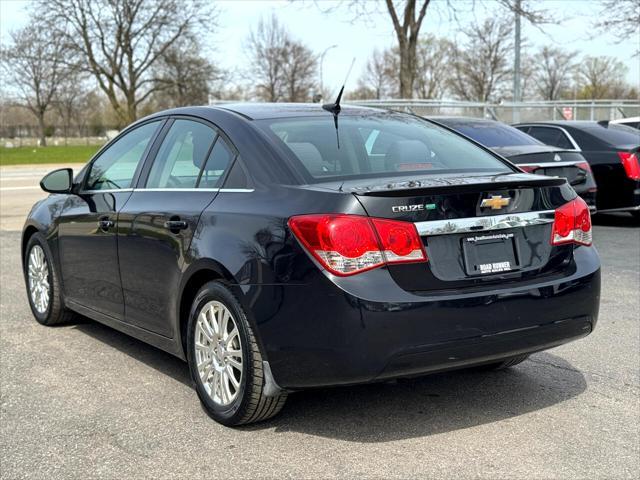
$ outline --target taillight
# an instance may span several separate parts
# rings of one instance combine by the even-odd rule
[[[551,245],[559,245],[573,243],[588,246],[592,244],[592,230],[590,212],[587,204],[582,198],[576,197],[575,199],[563,205],[555,210],[555,216],[552,230]]]
[[[331,273],[342,276],[356,274],[385,264],[417,262],[426,261],[427,258],[414,223],[343,214],[295,215],[289,219],[289,226],[296,237],[307,250]]]
[[[591,168],[588,162],[584,161],[576,164],[576,167],[586,171],[590,173],[592,172]]]
[[[536,170],[540,168],[542,168],[538,165],[518,165],[519,168],[524,171],[528,173],[532,173]]]
[[[627,177],[633,180],[640,180],[640,163],[636,154],[637,153],[623,152],[618,152],[618,155],[620,158],[626,173]]]

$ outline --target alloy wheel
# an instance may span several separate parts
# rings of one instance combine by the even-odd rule
[[[207,393],[215,403],[221,406],[226,406],[232,403],[238,396],[243,372],[243,358],[240,332],[236,321],[228,308],[219,301],[209,301],[202,308],[198,314],[194,338],[196,363],[199,377]]]
[[[40,245],[34,245],[30,252],[28,262],[28,272],[29,290],[32,302],[37,312],[42,314],[46,312],[49,306],[51,294],[51,289],[49,281],[49,269],[44,251]]]

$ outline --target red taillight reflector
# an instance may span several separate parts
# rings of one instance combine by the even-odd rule
[[[627,177],[633,180],[640,180],[640,163],[638,157],[636,153],[624,152],[618,152],[618,155],[620,158],[626,173]]]
[[[584,161],[576,164],[576,167],[591,173],[592,171],[590,166],[588,162]]]
[[[528,173],[532,173],[536,170],[540,168],[540,166],[538,165],[518,165],[518,168]]]
[[[585,201],[580,197],[576,197],[575,199],[563,205],[555,210],[555,216],[552,230],[551,245],[559,245],[573,243],[588,246],[592,244],[592,228],[589,208]]]
[[[352,215],[340,214],[297,215],[289,219],[289,226],[296,237],[307,250],[331,273],[342,276],[350,275],[391,263],[421,262],[427,259],[419,236],[413,223]]]

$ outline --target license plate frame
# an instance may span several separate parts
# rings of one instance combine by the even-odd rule
[[[517,252],[516,243],[516,238],[514,233],[502,233],[498,234],[482,235],[466,237],[462,239],[462,245],[464,264],[466,274],[470,276],[485,276],[493,274],[508,273],[520,269]]]

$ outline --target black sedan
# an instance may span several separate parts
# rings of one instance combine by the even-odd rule
[[[627,126],[611,124],[606,121],[599,122],[581,121],[556,121],[554,122],[539,122],[513,125],[518,129],[549,145],[561,148],[568,148],[581,153],[590,164],[598,186],[597,201],[597,211],[602,212],[627,211],[640,220],[640,131]]]
[[[40,184],[52,195],[32,207],[22,234],[22,255],[29,302],[34,316],[42,325],[54,325],[82,314],[187,360],[196,390],[209,415],[226,426],[268,419],[281,409],[289,392],[310,387],[363,383],[472,366],[503,369],[523,361],[528,355],[590,334],[597,321],[600,286],[600,262],[592,243],[589,208],[564,179],[525,174],[493,153],[448,130],[413,116],[362,108],[327,111],[317,105],[243,104],[220,107],[194,107],[161,112],[134,123],[99,151],[75,177],[68,168],[49,173]]]
[[[590,167],[585,159],[579,152],[546,145],[532,137],[511,126],[497,121],[466,117],[446,117],[436,116],[429,119],[452,129],[493,150],[515,164],[522,170],[531,173],[566,178],[575,191],[586,201],[592,211],[595,210],[597,186]]]

